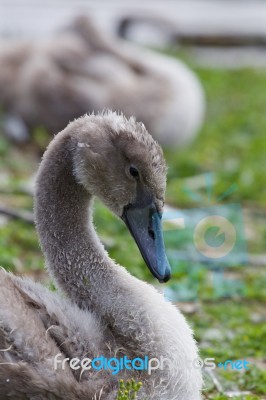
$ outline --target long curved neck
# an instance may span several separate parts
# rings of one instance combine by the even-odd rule
[[[154,352],[154,345],[148,350],[143,334],[143,321],[132,320],[132,312],[144,313],[147,319],[146,334],[154,335],[154,327],[150,322],[152,310],[148,305],[149,299],[149,287],[129,274],[124,268],[114,263],[108,256],[96,234],[92,220],[91,210],[92,196],[77,182],[73,172],[73,148],[75,144],[70,133],[62,132],[56,136],[44,156],[37,179],[35,197],[35,210],[36,226],[39,234],[41,246],[45,256],[47,267],[60,288],[65,292],[67,296],[82,308],[88,308],[102,317],[109,326],[116,330],[116,336],[126,335],[127,347],[130,342],[135,349],[134,342],[138,343],[137,349],[141,352],[141,339],[145,345],[144,353]],[[131,330],[127,333],[129,320]],[[154,315],[154,320],[159,319]]]
[[[41,164],[36,184],[35,203],[35,210],[36,226],[39,234],[41,246],[45,256],[47,267],[61,289],[71,298],[83,307],[86,298],[86,306],[93,307],[94,286],[99,286],[100,275],[110,275],[112,271],[112,264],[107,255],[95,232],[92,221],[91,210],[92,196],[76,181],[73,171],[71,140],[70,136],[58,134],[62,136],[56,138],[48,149]]]
[[[41,246],[45,256],[47,267],[59,286],[67,295],[71,299],[82,308],[88,308],[102,317],[107,325],[111,326],[117,337],[123,337],[127,347],[145,354],[154,356],[154,346],[151,342],[147,347],[143,324],[146,319],[146,334],[154,335],[151,313],[148,306],[149,298],[149,286],[133,277],[122,267],[114,263],[108,256],[96,234],[92,220],[91,210],[92,196],[76,181],[73,171],[73,166],[71,136],[63,133],[57,135],[45,154],[39,172],[36,184],[35,201],[35,210],[36,226],[39,234]],[[132,321],[132,316],[136,312],[143,314],[141,322],[137,318]],[[130,321],[130,331],[127,329]],[[157,316],[153,319],[157,321]],[[143,340],[143,350],[141,344]]]
[[[131,313],[129,305],[139,303],[138,307],[142,307],[146,303],[140,298],[139,287],[141,283],[123,268],[110,259],[95,231],[92,219],[92,206],[93,198],[75,178],[73,163],[73,148],[77,145],[71,136],[71,133],[63,132],[56,136],[44,156],[37,179],[35,197],[35,211],[36,225],[48,269],[58,285],[68,297],[81,307],[96,311],[98,315],[102,316],[108,324],[115,324],[118,330],[123,317],[127,320],[127,314]],[[128,303],[121,302],[121,298],[128,298]]]

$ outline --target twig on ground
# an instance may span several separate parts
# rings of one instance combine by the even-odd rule
[[[28,211],[15,209],[0,205],[0,214],[2,214],[8,217],[15,219],[19,219],[30,224],[34,224],[34,218],[33,213]]]

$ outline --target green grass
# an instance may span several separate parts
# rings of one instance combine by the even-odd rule
[[[212,172],[216,174],[217,183],[214,190],[217,196],[227,190],[230,185],[237,184],[237,189],[230,199],[245,202],[255,202],[265,207],[266,199],[265,172],[263,167],[265,163],[266,143],[265,137],[266,133],[266,115],[265,111],[266,101],[266,71],[244,70],[229,71],[196,69],[196,71],[204,86],[206,93],[208,107],[205,124],[201,133],[187,150],[183,150],[177,154],[170,151],[166,151],[166,157],[170,166],[169,171],[168,198],[174,203],[187,206],[192,200],[183,193],[180,197],[180,190],[183,178],[208,172]]]
[[[116,400],[132,400],[136,399],[137,400],[138,394],[137,394],[140,389],[141,389],[142,385],[142,383],[140,382],[135,382],[134,378],[130,381],[125,382],[122,380],[120,380],[119,384],[119,388],[118,395]]]
[[[247,221],[249,234],[247,238],[249,251],[260,253],[265,252],[266,233],[266,186],[265,181],[266,127],[266,71],[249,69],[231,71],[196,68],[195,70],[200,78],[206,91],[207,107],[206,121],[200,133],[193,143],[186,149],[174,152],[165,149],[165,154],[169,167],[167,199],[173,205],[184,208],[205,207],[207,203],[206,187],[200,188],[196,193],[203,195],[203,201],[195,202],[187,192],[191,177],[212,172],[215,178],[212,203],[216,202],[220,195],[233,185],[235,190],[222,203],[237,202],[252,211]],[[229,371],[218,371],[220,378],[230,386],[236,384],[239,389],[251,391],[252,395],[242,396],[237,399],[254,400],[266,398],[266,374],[262,367],[266,354],[266,267],[235,266],[231,272],[238,275],[244,286],[244,292],[221,298],[215,294],[210,279],[210,272],[200,264],[192,273],[193,280],[189,282],[188,288],[193,291],[197,281],[197,303],[200,311],[186,315],[194,330],[201,347],[201,357],[214,357],[219,361],[230,359],[248,358],[252,360],[251,369],[244,373]],[[44,263],[34,228],[20,221],[14,221],[7,224],[0,223],[0,265],[7,269],[17,272],[42,271]],[[115,218],[97,201],[95,207],[95,224],[111,256],[127,268],[137,277],[155,283],[144,263],[135,244],[123,223]],[[1,188],[10,189],[17,189],[22,181],[35,170],[37,163],[30,151],[24,154],[14,149],[0,136],[0,154]],[[0,193],[0,203],[32,209],[31,201],[24,195],[11,195]],[[179,262],[173,278],[177,291],[181,290],[182,282],[187,283],[188,261]],[[214,387],[209,386],[204,395],[209,400],[223,400],[227,397],[218,393]],[[218,330],[219,336],[205,338],[210,329]]]

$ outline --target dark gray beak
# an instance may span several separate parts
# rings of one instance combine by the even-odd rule
[[[123,212],[122,219],[125,223],[139,248],[143,258],[151,272],[161,283],[166,282],[170,279],[171,273],[171,269],[166,255],[162,232],[161,215],[157,210],[154,203],[141,208],[140,205],[130,205],[125,207]]]

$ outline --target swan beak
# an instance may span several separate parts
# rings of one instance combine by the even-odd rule
[[[166,282],[170,279],[171,273],[171,269],[166,255],[162,231],[161,214],[156,209],[154,202],[150,205],[142,208],[142,207],[131,205],[125,207],[122,215],[122,219],[126,224],[138,247],[141,253],[143,258],[151,272],[161,283]]]

